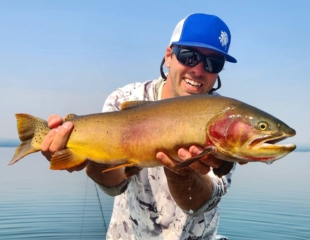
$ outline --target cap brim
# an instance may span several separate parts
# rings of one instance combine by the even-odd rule
[[[235,58],[220,50],[219,49],[212,46],[211,45],[203,44],[195,42],[185,42],[179,41],[181,42],[172,42],[171,45],[187,46],[192,47],[197,47],[201,48],[210,49],[215,51],[219,53],[224,55],[226,59],[226,61],[234,63],[238,62],[237,61]]]

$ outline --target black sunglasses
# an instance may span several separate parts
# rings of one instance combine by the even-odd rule
[[[210,56],[206,56],[192,50],[184,48],[173,46],[172,49],[173,53],[175,54],[178,61],[183,64],[187,66],[193,67],[197,65],[198,63],[203,62],[205,71],[209,72],[210,73],[218,73],[223,69],[225,62],[225,57],[220,58],[220,56],[218,57]]]

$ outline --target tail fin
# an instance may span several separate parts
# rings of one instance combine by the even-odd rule
[[[9,164],[10,165],[15,163],[25,156],[32,153],[39,151],[42,142],[45,137],[50,130],[46,121],[32,116],[27,114],[16,114],[17,122],[17,126],[19,137],[22,143],[18,146],[12,159]]]

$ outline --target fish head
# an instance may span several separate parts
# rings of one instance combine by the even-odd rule
[[[262,162],[271,163],[276,160],[283,157],[295,149],[297,145],[291,144],[277,144],[281,141],[296,134],[295,130],[291,128],[286,124],[280,120],[267,113],[244,103],[242,104],[228,106],[227,108],[220,112],[210,121],[206,127],[208,145],[216,146],[217,151],[216,156],[225,160],[239,162],[253,162],[257,161]]]

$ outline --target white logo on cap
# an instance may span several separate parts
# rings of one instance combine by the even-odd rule
[[[219,38],[220,41],[222,46],[225,47],[226,47],[229,41],[228,36],[228,35],[225,31],[221,31],[221,34]]]

